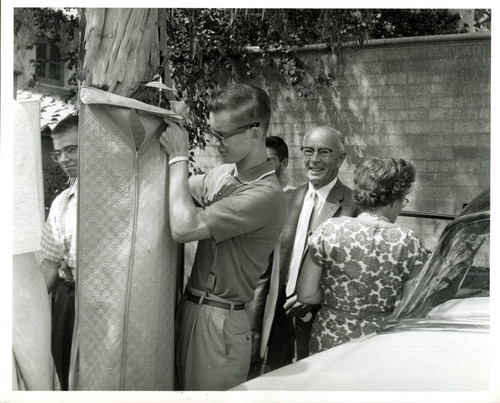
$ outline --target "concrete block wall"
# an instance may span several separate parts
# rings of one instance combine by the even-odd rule
[[[341,66],[339,87],[342,109],[349,123],[343,123],[353,129],[353,135],[365,156],[404,158],[414,163],[417,171],[417,178],[409,197],[410,202],[406,209],[416,211],[447,214],[455,214],[476,195],[490,185],[490,104],[491,44],[489,35],[450,35],[441,37],[409,38],[405,40],[381,41],[363,49],[346,52],[345,64]],[[415,230],[420,236],[429,250],[434,249],[439,234],[445,225],[446,221],[400,217],[398,222]]]
[[[342,109],[352,110],[353,114],[347,115],[365,155],[406,158],[414,163],[418,174],[413,193],[413,200],[409,207],[416,210],[454,214],[477,193],[489,186],[490,176],[490,103],[491,45],[489,37],[469,35],[452,35],[421,42],[416,37],[406,41],[382,41],[378,44],[355,51],[346,52],[346,62],[343,66],[339,87]]]
[[[317,92],[307,99],[301,98],[274,69],[264,69],[259,77],[250,83],[263,87],[270,94],[274,107],[269,134],[283,137],[290,147],[290,164],[284,175],[289,184],[298,185],[306,181],[299,149],[304,134],[315,125],[332,125],[344,133],[349,155],[339,174],[343,181],[351,185],[355,167],[367,156],[402,158],[412,161],[418,174],[406,210],[454,215],[478,193],[490,185],[490,110],[491,38],[489,34],[462,34],[430,37],[374,40],[359,49],[344,51],[344,63],[339,63],[333,54],[323,51],[306,51],[302,55],[315,72],[335,73],[337,78],[332,86],[319,88]],[[446,221],[400,217],[398,222],[415,230],[429,250],[434,249],[438,236]],[[215,149],[209,145],[206,150],[196,152],[196,165],[207,169],[220,163]]]

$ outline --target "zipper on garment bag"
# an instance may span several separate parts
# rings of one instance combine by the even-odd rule
[[[127,345],[129,311],[132,273],[135,255],[135,248],[137,231],[139,188],[139,183],[138,162],[139,152],[138,149],[135,153],[134,164],[134,186],[133,209],[133,219],[132,226],[133,226],[131,247],[129,263],[128,267],[127,286],[125,302],[125,306],[123,330],[122,348],[121,367],[119,390],[124,390],[125,380],[125,370],[126,366],[125,364]]]

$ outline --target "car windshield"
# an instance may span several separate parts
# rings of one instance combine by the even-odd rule
[[[412,283],[408,297],[401,301],[394,312],[387,320],[385,326],[391,328],[397,324],[404,322],[407,326],[410,320],[413,326],[419,321],[422,326],[427,325],[422,319],[443,320],[449,322],[472,323],[476,324],[488,318],[489,298],[483,297],[489,297],[490,279],[489,273],[490,215],[489,211],[479,211],[463,215],[448,225],[444,230],[436,249],[420,274]]]

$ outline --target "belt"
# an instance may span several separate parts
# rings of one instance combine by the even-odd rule
[[[202,299],[201,304],[203,304],[229,310],[233,309],[234,310],[242,310],[245,308],[245,304],[237,304],[225,303],[209,299],[203,296],[198,296],[193,294],[189,292],[186,292],[186,299],[193,302],[198,303],[200,303],[200,299]]]
[[[61,277],[59,277],[60,282],[63,283],[70,285],[75,285],[75,281],[74,280]]]
[[[75,289],[75,282],[73,281],[66,281],[65,279],[59,278],[60,281],[59,282],[58,288],[60,289],[64,289],[68,291],[71,291]]]

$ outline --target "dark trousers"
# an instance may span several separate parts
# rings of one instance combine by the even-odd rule
[[[68,390],[68,386],[70,362],[72,340],[75,314],[75,298],[74,283],[69,283],[59,278],[57,284],[57,288],[53,304],[52,313],[52,330],[51,347],[53,359],[62,390]]]
[[[309,321],[305,322],[298,318],[287,316],[283,307],[286,301],[283,292],[282,297],[278,300],[269,338],[268,344],[267,363],[268,370],[275,370],[291,363],[296,356],[298,360],[308,357],[310,350],[309,351],[310,336],[313,322],[319,308],[319,306],[314,308],[311,312],[312,317]]]
[[[267,366],[270,370],[274,370],[291,363],[294,357],[295,345],[295,333],[292,318],[287,316],[283,307],[286,300],[283,292],[278,299],[271,329],[268,343],[267,362]]]
[[[297,360],[299,360],[308,357],[310,353],[310,339],[312,327],[315,318],[317,313],[317,309],[312,311],[311,310],[312,317],[305,323],[300,317],[294,318],[294,324],[296,343],[296,350]]]

